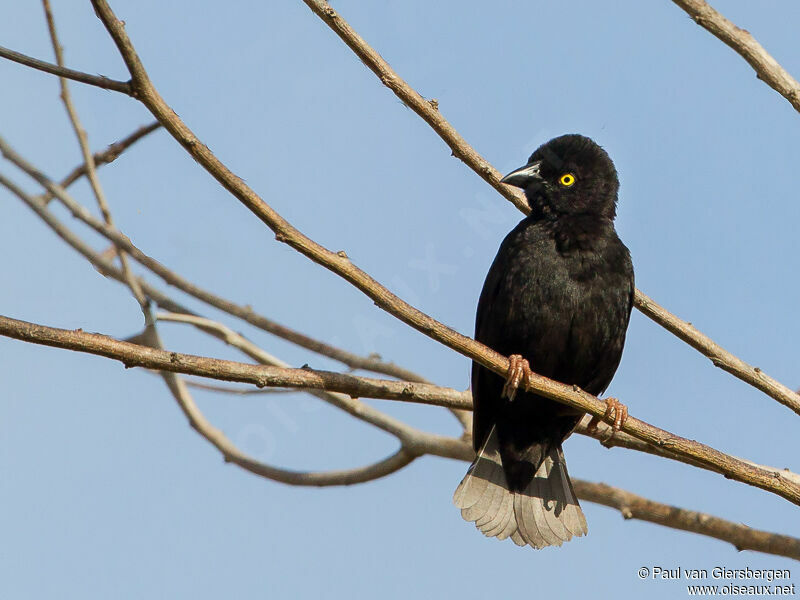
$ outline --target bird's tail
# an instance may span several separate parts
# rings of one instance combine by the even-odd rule
[[[510,491],[501,461],[496,430],[493,428],[464,478],[455,491],[453,500],[465,520],[475,522],[477,528],[487,537],[510,538],[519,546],[529,545],[537,549],[552,545],[558,546],[576,536],[587,534],[587,523],[571,485],[561,447],[557,445],[549,451],[535,475],[522,491]]]

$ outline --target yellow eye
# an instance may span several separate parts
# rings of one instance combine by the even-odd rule
[[[575,183],[576,179],[574,175],[570,173],[566,173],[561,176],[559,180],[560,184],[566,187],[570,187]]]

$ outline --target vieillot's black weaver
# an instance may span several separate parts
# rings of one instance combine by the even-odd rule
[[[531,371],[599,395],[608,387],[620,361],[633,302],[634,277],[630,254],[617,235],[613,225],[619,184],[615,167],[606,152],[591,139],[573,134],[552,139],[534,152],[526,165],[504,177],[503,182],[523,189],[533,212],[506,236],[487,275],[477,308],[475,339],[511,358],[506,379],[473,362],[472,391],[474,406],[473,443],[477,456],[453,497],[465,520],[473,521],[484,535],[538,548],[559,544],[587,533],[587,524],[569,479],[561,445],[584,415],[568,406],[517,388]],[[617,431],[628,414],[626,407],[609,397],[607,414]]]

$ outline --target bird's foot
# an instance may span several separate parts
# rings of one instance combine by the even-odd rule
[[[587,431],[592,434],[596,432],[598,425],[601,420],[608,421],[612,429],[611,437],[622,428],[628,416],[628,408],[614,397],[605,399],[606,409],[602,419],[594,415],[587,426]]]
[[[518,354],[509,356],[509,366],[504,387],[501,395],[513,401],[519,387],[523,380],[527,381],[532,375],[528,361]]]

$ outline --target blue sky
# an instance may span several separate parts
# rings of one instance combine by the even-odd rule
[[[159,379],[107,360],[0,339],[0,537],[0,596],[10,598],[276,597],[281,598],[513,596],[671,598],[686,594],[681,583],[638,580],[639,566],[797,568],[791,560],[736,550],[722,542],[621,518],[618,512],[585,502],[590,534],[560,548],[535,552],[484,538],[460,517],[450,498],[467,464],[428,457],[385,479],[349,488],[295,488],[260,479],[228,464],[191,429]],[[795,389],[800,385],[796,340],[800,338],[796,183],[800,114],[760,81],[741,58],[695,24],[671,2],[506,2],[338,1],[332,5],[421,95],[438,99],[440,110],[469,142],[502,172],[520,165],[539,144],[567,131],[588,134],[608,150],[621,176],[618,233],[631,250],[640,289],[738,355]],[[154,2],[112,3],[164,98],[224,162],[287,219],[321,244],[345,251],[357,264],[426,313],[470,335],[478,292],[501,239],[522,215],[454,157],[440,139],[375,78],[303,3]],[[100,172],[117,224],[139,247],[190,279],[292,327],[362,354],[376,352],[445,386],[467,387],[469,362],[383,313],[351,286],[281,244],[162,132],[157,132]],[[610,389],[640,419],[755,462],[798,470],[797,415],[718,369],[690,348],[635,311],[622,364]],[[55,326],[127,336],[140,330],[141,314],[125,288],[103,279],[17,200],[1,190],[0,251],[5,257],[2,314]],[[195,393],[207,416],[245,450],[265,461],[296,469],[345,468],[376,460],[393,451],[396,441],[304,396],[237,397]],[[798,508],[772,495],[684,465],[575,438],[564,447],[572,475],[764,529],[800,536]],[[50,176],[60,177],[80,161],[54,78],[0,60],[0,134]],[[125,79],[123,63],[87,3],[54,6],[68,66]],[[796,36],[800,4],[786,0],[763,6],[731,0],[717,7],[752,34],[792,73],[800,73]],[[152,119],[142,106],[125,96],[72,83],[71,89],[93,147],[100,149]],[[40,5],[19,1],[0,10],[0,44],[50,61],[52,55]],[[341,367],[174,293],[192,307],[231,326],[295,366]],[[372,404],[425,430],[457,435],[456,422],[442,409],[376,401]],[[162,332],[170,349],[237,359],[240,355],[179,325],[166,325]],[[33,184],[3,161],[0,171],[38,193]],[[91,206],[87,185],[81,182],[73,194]],[[100,250],[104,242],[71,221]]]

